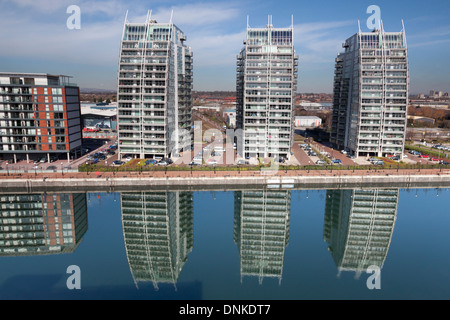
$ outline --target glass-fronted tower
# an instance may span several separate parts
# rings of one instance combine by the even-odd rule
[[[191,192],[151,192],[129,193],[121,192],[121,208],[124,239],[127,257],[131,272],[136,285],[140,282],[152,282],[156,289],[160,283],[169,283],[175,285],[189,254],[193,248],[193,197]]]
[[[244,157],[265,157],[289,159],[291,147],[293,142],[293,109],[297,82],[298,58],[295,53],[293,39],[293,26],[286,28],[274,28],[270,22],[265,28],[251,28],[247,25],[247,37],[244,42],[244,46],[237,58],[237,107],[236,114],[237,128],[242,130]]]
[[[339,271],[353,271],[357,277],[366,271],[369,266],[383,267],[391,242],[396,220],[399,194],[399,189],[368,189],[366,190],[327,190],[326,197],[324,229],[324,239],[329,245],[329,250]]]
[[[235,191],[234,196],[235,209],[234,216],[234,241],[238,247],[241,260],[241,264],[240,268],[241,276],[250,276],[257,277],[260,285],[265,277],[276,278],[281,282],[284,264],[285,249],[288,244],[289,239],[291,192],[287,190],[249,190],[247,191]]]
[[[409,84],[408,54],[404,28],[401,32],[386,32],[382,29],[376,29],[371,32],[360,32],[347,39],[343,45],[345,51],[337,55],[335,68],[333,114],[330,140],[336,148],[347,151],[356,156],[384,156],[390,154],[403,154],[406,134]]]
[[[185,43],[186,37],[181,30],[172,23],[159,23],[148,16],[145,23],[131,23],[125,20],[119,58],[118,89],[117,97],[118,105],[118,130],[119,152],[120,156],[127,154],[140,158],[168,157],[183,150],[190,150],[193,132],[191,115],[192,101],[192,51]]]

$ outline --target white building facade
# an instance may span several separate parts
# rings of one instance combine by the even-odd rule
[[[192,51],[185,43],[186,37],[181,30],[172,23],[159,23],[148,16],[145,23],[130,23],[125,19],[119,59],[118,88],[118,130],[119,152],[120,156],[127,154],[140,158],[169,157],[173,154],[185,149],[190,148],[193,134],[191,113],[192,103]]]
[[[286,28],[274,28],[271,23],[264,28],[253,28],[247,27],[247,37],[244,42],[245,46],[237,57],[237,100],[236,121],[238,129],[242,129],[243,151],[245,157],[255,157],[290,158],[290,151],[293,141],[293,112],[297,81],[298,61],[294,48],[293,37],[293,26]]]
[[[390,154],[402,154],[404,150],[407,122],[407,114],[409,87],[408,53],[404,29],[400,32],[387,32],[377,29],[372,32],[360,32],[346,40],[343,46],[346,50],[337,56],[335,69],[332,126],[329,140],[339,149],[344,149],[357,156],[384,156]]]

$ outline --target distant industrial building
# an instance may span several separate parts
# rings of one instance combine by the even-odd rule
[[[232,109],[228,109],[223,112],[223,116],[229,128],[235,128],[236,126],[236,110]]]
[[[313,128],[321,126],[322,122],[322,119],[316,116],[296,116],[294,120],[294,123],[295,127],[304,127]]]
[[[62,157],[67,159],[81,155],[82,136],[81,131],[79,87],[69,82],[69,76],[34,73],[9,73],[1,72],[0,77],[0,154],[2,158],[16,162],[20,160],[32,160],[45,156],[49,162],[51,157]]]
[[[345,41],[343,45],[345,51],[338,54],[335,65],[334,96],[330,140],[336,148],[343,149],[358,157],[375,156],[384,156],[390,154],[402,154],[404,150],[407,122],[407,116],[409,80],[408,54],[404,28],[401,32],[388,32],[376,29],[372,32],[359,32]]]
[[[107,130],[116,130],[117,124],[117,107],[100,107],[96,105],[85,105],[81,104],[81,112],[82,124],[83,128],[97,128]]]

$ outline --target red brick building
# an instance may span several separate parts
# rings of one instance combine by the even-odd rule
[[[45,157],[47,161],[58,158],[63,159],[69,159],[74,158],[81,153],[82,137],[81,129],[80,94],[78,86],[69,82],[69,76],[42,74],[20,73],[0,73],[0,157],[4,160],[10,160],[15,162],[19,160],[35,160]]]

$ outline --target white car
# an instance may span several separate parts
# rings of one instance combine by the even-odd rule
[[[217,164],[217,160],[213,159],[208,159],[207,164],[212,165],[213,165]]]

